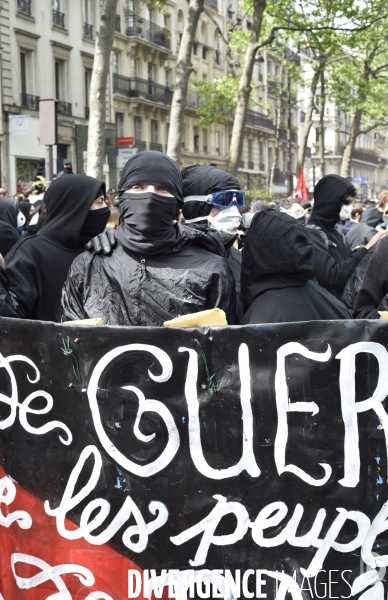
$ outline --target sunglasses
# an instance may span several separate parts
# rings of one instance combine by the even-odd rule
[[[184,202],[193,201],[203,201],[213,206],[222,209],[231,207],[234,203],[239,208],[245,208],[245,192],[238,190],[223,190],[204,196],[188,196],[184,198]]]

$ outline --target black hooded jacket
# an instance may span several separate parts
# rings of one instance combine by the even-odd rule
[[[120,198],[120,210],[125,219],[117,231],[118,246],[108,255],[93,254],[87,252],[78,257],[72,265],[63,292],[64,320],[102,317],[107,325],[161,326],[165,321],[178,316],[218,307],[225,311],[229,323],[235,323],[235,292],[233,276],[225,259],[217,253],[219,246],[211,237],[198,230],[173,223],[173,217],[169,208],[174,198],[180,205],[183,199],[181,174],[175,162],[162,153],[145,151],[134,156],[125,166],[118,186]],[[155,194],[142,193],[137,195],[126,191],[136,184],[150,184],[162,186],[173,196],[163,198]],[[137,221],[133,218],[135,210]]]
[[[353,312],[354,318],[361,319],[379,319],[378,310],[386,310],[386,306],[380,306],[380,304],[388,293],[388,236],[378,241],[374,253],[370,252],[371,256],[366,268],[356,300]]]
[[[240,185],[237,178],[222,170],[208,165],[193,165],[182,170],[183,188],[183,197],[196,196],[205,196],[211,193],[223,190],[234,189],[240,190]],[[233,247],[233,241],[225,246],[225,255],[226,259],[235,279],[236,297],[236,311],[238,319],[241,319],[243,312],[243,307],[241,293],[241,253],[237,249]],[[182,213],[185,219],[188,220],[208,216],[211,210],[212,206],[202,201],[198,201],[194,200],[185,202],[182,208]],[[222,241],[216,231],[212,230],[208,227],[207,222],[200,221],[195,223],[187,223],[188,226],[193,227],[218,238]]]
[[[91,206],[96,198],[105,193],[105,183],[84,175],[75,175],[71,178],[63,178],[53,181],[45,195],[48,216],[45,223],[37,235],[21,239],[8,254],[5,263],[5,273],[10,291],[16,302],[17,315],[21,318],[26,318],[60,322],[62,313],[61,304],[61,291],[71,264],[83,249],[79,247],[80,232]],[[0,305],[0,314],[5,316],[3,310],[3,305]]]
[[[16,229],[17,223],[17,214],[18,210],[15,201],[7,198],[0,199],[0,253],[4,258],[12,247],[21,239]]]
[[[340,176],[331,174],[322,178],[314,188],[314,206],[307,226],[313,244],[314,256],[314,275],[319,284],[338,298],[340,298],[346,283],[355,268],[368,251],[364,247],[353,253],[344,241],[342,236],[335,228],[341,208],[348,195],[354,194],[355,188],[348,180]]]
[[[361,222],[366,224],[373,228],[374,228],[378,225],[384,221],[383,215],[383,211],[379,211],[377,207],[369,207],[363,214],[360,221]]]
[[[241,283],[245,312],[240,324],[251,324],[322,320],[349,319],[351,315],[344,305],[316,283],[310,280],[313,272],[313,255],[312,244],[304,226],[289,215],[269,209],[264,209],[254,216],[247,234],[243,251]]]

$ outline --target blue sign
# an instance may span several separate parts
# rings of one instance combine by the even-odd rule
[[[363,177],[354,177],[349,178],[349,181],[353,183],[366,183],[367,179],[365,176],[361,176]]]

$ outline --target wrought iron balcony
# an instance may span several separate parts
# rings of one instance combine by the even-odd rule
[[[272,130],[270,131],[275,131],[275,125],[271,119],[263,115],[261,115],[250,109],[248,109],[247,114],[246,124],[252,126]]]
[[[121,31],[121,18],[119,14],[116,14],[115,29],[115,31],[120,33]]]
[[[131,98],[144,97],[144,98],[165,104],[170,105],[172,100],[173,92],[171,88],[157,84],[152,81],[146,80],[136,77],[131,78],[117,74],[113,74],[113,91]]]
[[[135,138],[135,146],[139,152],[147,150],[147,142],[145,141],[139,140]]]
[[[92,39],[93,37],[93,27],[91,24],[84,22],[83,25],[83,33],[84,37]]]
[[[25,93],[21,93],[21,106],[30,110],[38,111],[39,109],[39,103],[40,97],[38,96],[33,95]]]
[[[126,33],[127,36],[141,38],[169,50],[171,49],[171,33],[168,29],[160,27],[152,22],[145,19],[136,14],[132,14],[128,16],[128,23]]]
[[[58,100],[57,107],[58,113],[70,116],[72,115],[72,104],[64,101]]]
[[[218,10],[218,0],[205,0],[206,5],[207,4],[216,10]]]
[[[89,119],[90,113],[90,107],[86,106],[88,107],[84,107],[85,119]]]
[[[31,16],[31,0],[18,0],[18,4],[17,7],[18,12]]]
[[[64,28],[65,28],[65,17],[64,13],[60,12],[56,10],[53,10],[53,24],[59,27]]]
[[[163,152],[163,145],[159,143],[151,142],[150,147],[151,150],[156,151]]]

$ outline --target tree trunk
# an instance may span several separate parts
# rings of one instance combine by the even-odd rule
[[[105,0],[101,4],[101,16],[100,29],[96,34],[95,51],[90,88],[89,105],[89,119],[87,153],[87,174],[102,180],[104,159],[105,141],[106,94],[107,79],[109,71],[110,57],[114,36],[116,17],[116,10],[117,0]]]
[[[261,30],[264,11],[266,7],[266,0],[254,0],[254,8],[250,38],[247,48],[243,65],[243,69],[240,80],[239,86],[237,103],[233,125],[227,170],[233,175],[237,175],[239,165],[241,157],[247,112],[251,88],[251,83],[255,58],[257,51],[257,45]]]
[[[351,129],[349,138],[344,151],[341,164],[340,175],[346,178],[350,177],[351,161],[354,148],[358,137],[360,133],[361,122],[362,118],[363,112],[361,108],[356,110]]]
[[[179,165],[181,154],[184,116],[189,80],[192,69],[191,59],[196,30],[200,16],[203,10],[204,0],[190,0],[189,4],[188,13],[183,30],[181,39],[175,73],[175,82],[170,115],[170,124],[167,148],[167,155],[175,160]]]
[[[313,76],[308,93],[306,104],[305,119],[302,132],[301,140],[298,152],[297,171],[295,172],[299,173],[300,167],[304,165],[305,156],[306,152],[309,134],[312,126],[312,118],[314,107],[314,103],[317,86],[320,77],[321,67],[317,67],[319,68],[314,72]]]
[[[325,98],[324,72],[322,70],[320,74],[321,87],[319,118],[319,157],[320,175],[321,179],[325,174],[325,145],[324,124]]]
[[[276,99],[276,107],[275,112],[276,116],[275,131],[275,139],[274,156],[270,171],[269,189],[268,191],[270,196],[272,196],[274,192],[273,190],[275,173],[278,162],[280,143],[281,118],[282,106],[282,95],[283,87],[282,89],[283,73],[283,62],[281,65],[279,78],[280,84],[278,89],[279,93]]]

